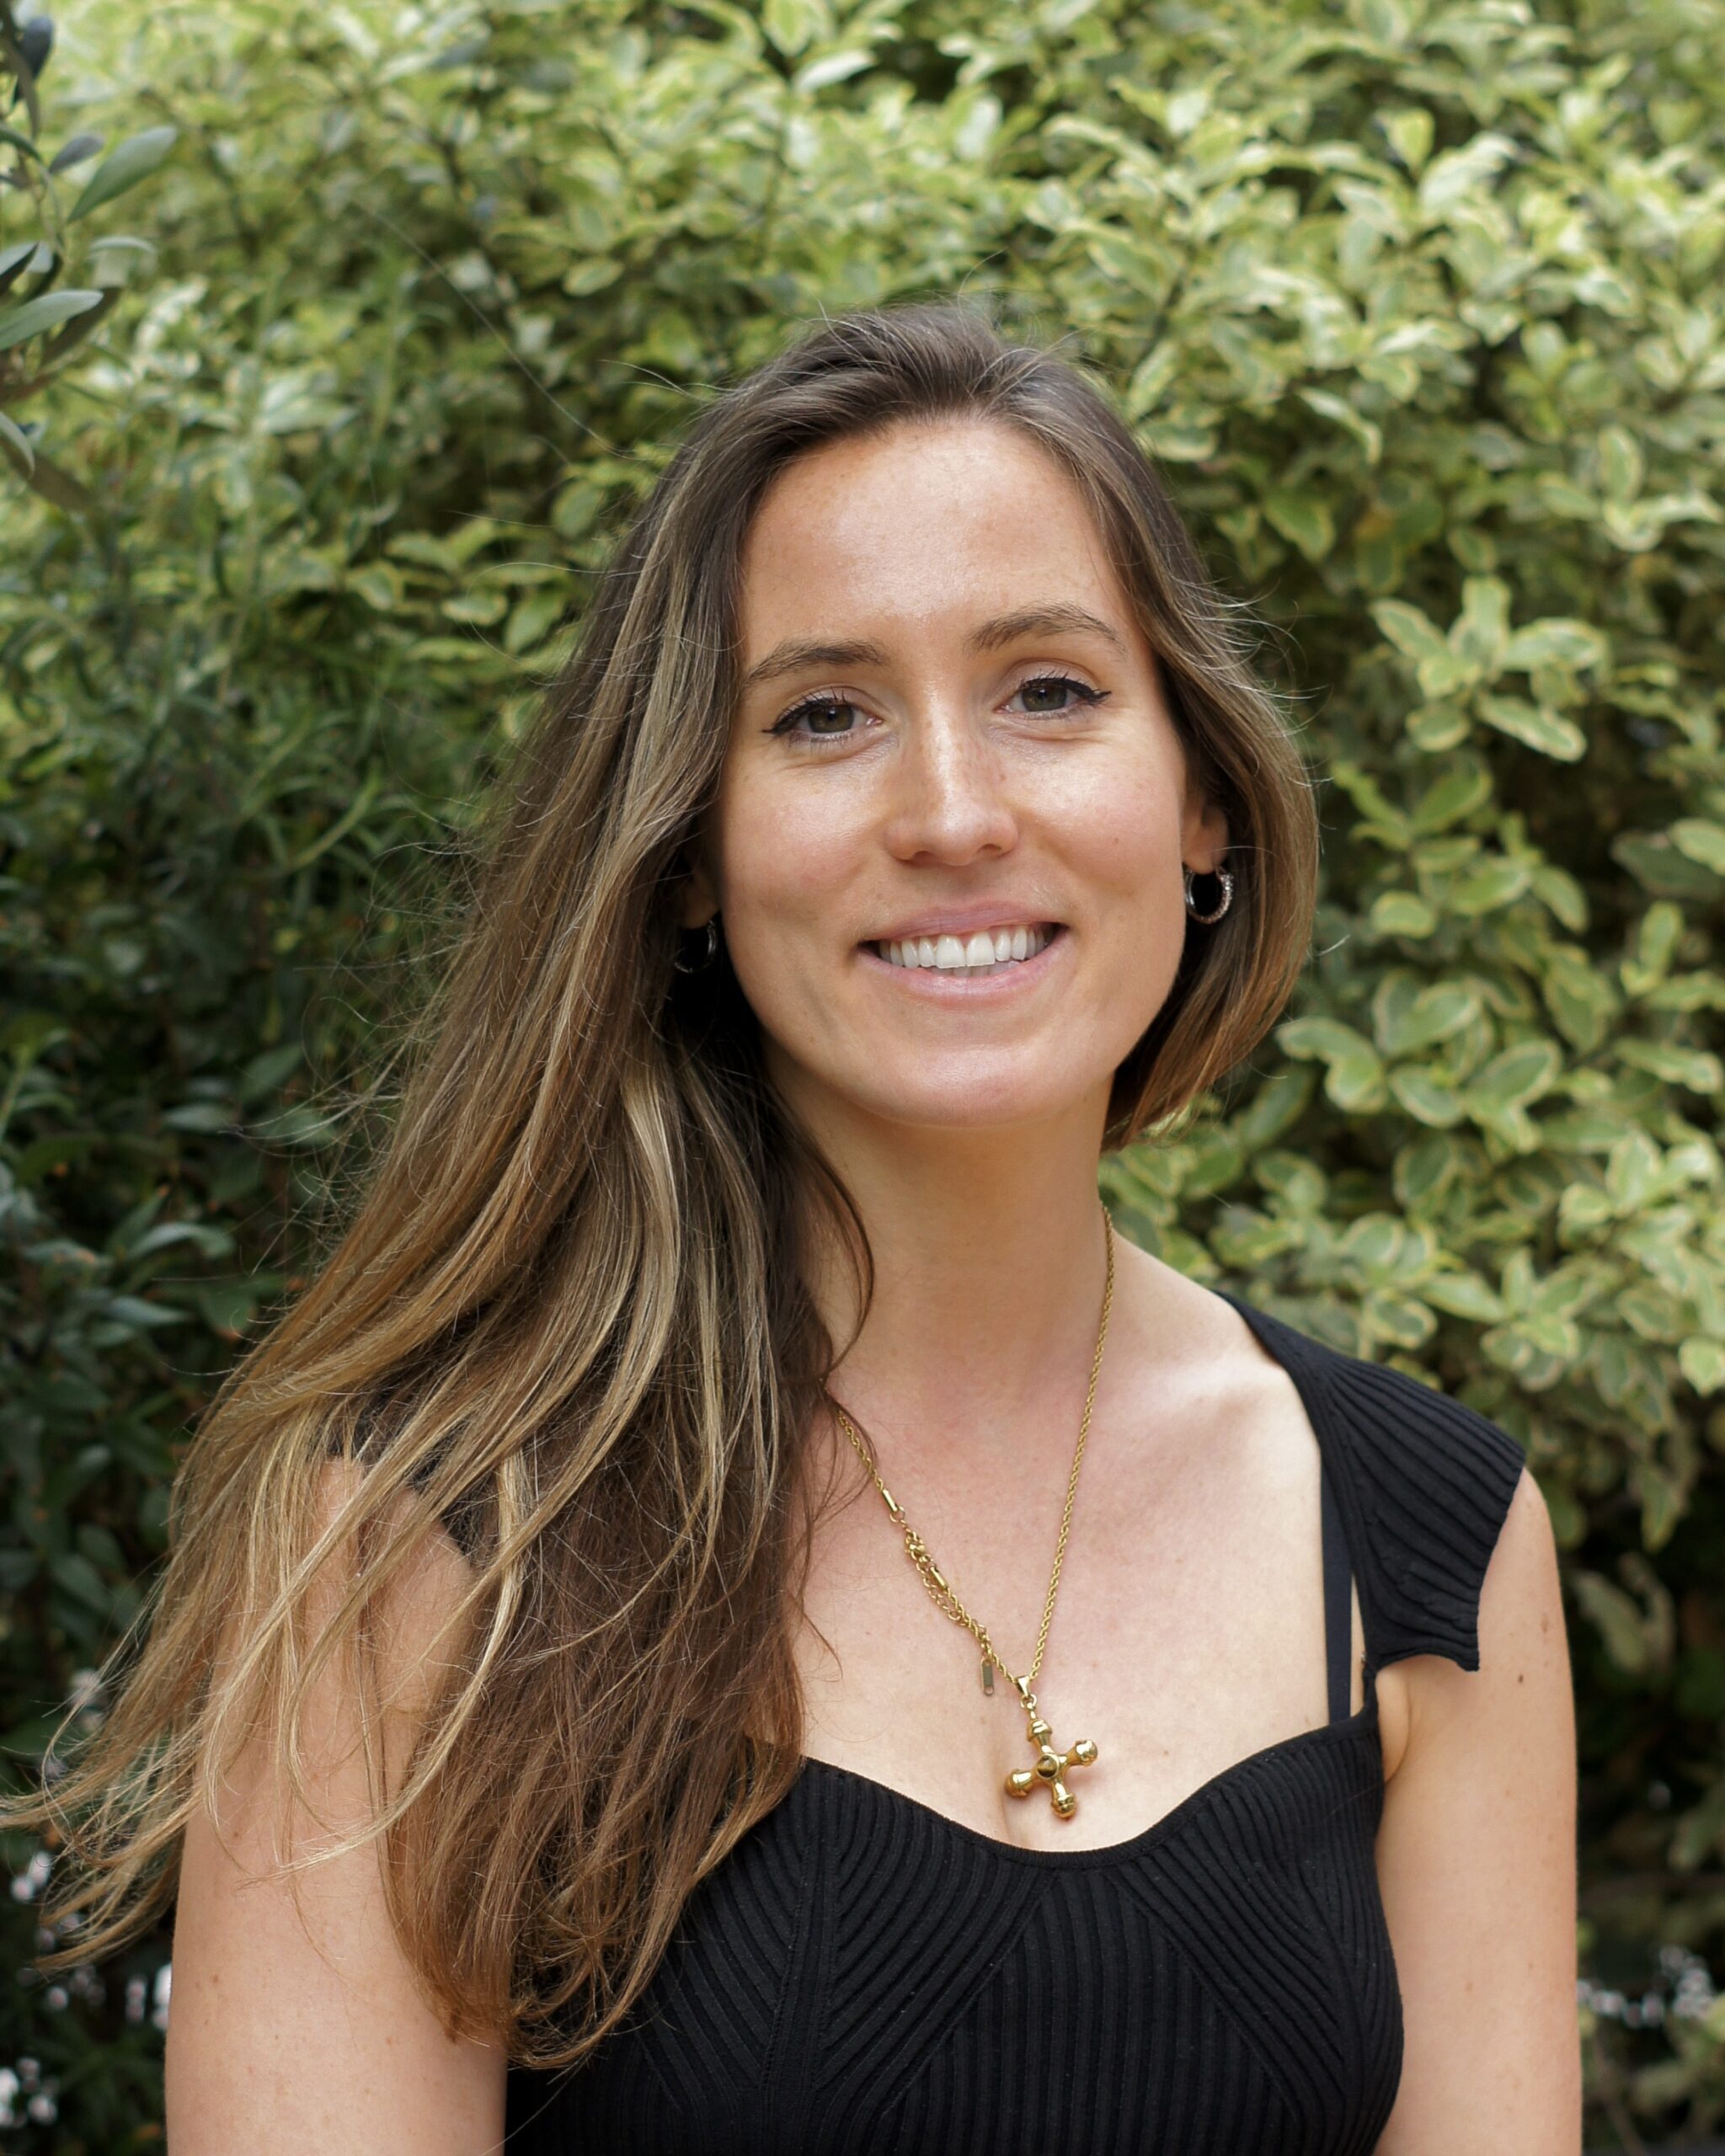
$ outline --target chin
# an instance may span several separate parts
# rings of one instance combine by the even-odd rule
[[[932,1067],[924,1057],[900,1071],[875,1064],[867,1073],[832,1074],[821,1089],[875,1120],[911,1129],[989,1132],[1060,1123],[1089,1115],[1098,1099],[1106,1100],[1113,1071],[1076,1073],[1068,1066],[1058,1073],[1019,1068],[980,1069],[970,1060],[953,1068]]]

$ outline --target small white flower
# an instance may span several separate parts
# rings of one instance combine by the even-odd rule
[[[40,1847],[29,1859],[23,1872],[14,1876],[10,1885],[13,1898],[21,1903],[32,1902],[46,1885],[52,1870],[53,1860],[50,1851]]]

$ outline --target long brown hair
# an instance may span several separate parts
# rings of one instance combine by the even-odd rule
[[[727,968],[680,972],[676,900],[686,848],[716,791],[734,697],[739,562],[748,524],[776,473],[814,446],[906,420],[979,416],[1039,443],[1080,485],[1158,661],[1187,757],[1228,819],[1236,902],[1216,926],[1193,928],[1174,989],[1117,1076],[1108,1136],[1118,1145],[1181,1111],[1254,1047],[1284,1004],[1306,955],[1318,848],[1311,784],[1279,707],[1248,664],[1238,610],[1219,596],[1153,468],[1100,391],[1067,360],[1003,338],[973,308],[943,302],[833,320],[710,403],[615,550],[574,657],[548,692],[495,818],[467,936],[439,994],[390,1139],[323,1273],[227,1380],[196,1434],[174,1488],[169,1556],[136,1646],[116,1650],[112,1710],[40,1794],[4,1807],[11,1824],[53,1825],[68,1844],[45,1914],[82,1912],[62,1962],[104,1954],[142,1931],[173,1897],[182,1832],[252,1732],[270,1732],[282,1785],[300,1789],[296,1727],[307,1688],[336,1654],[365,1673],[368,1611],[430,1534],[452,1534],[467,1557],[456,1654],[409,1757],[357,1842],[381,1834],[397,1935],[451,2031],[507,2041],[515,2057],[542,2067],[575,2060],[617,2024],[652,1974],[688,1892],[790,1785],[803,1729],[792,1646],[809,1534],[796,1460],[835,1353],[806,1289],[798,1234],[812,1191],[868,1273],[861,1227],[765,1081],[754,1019]],[[339,1595],[313,1594],[345,1551]]]

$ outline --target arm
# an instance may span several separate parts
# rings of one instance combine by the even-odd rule
[[[288,1883],[245,1876],[270,1869],[275,1791],[268,1761],[254,1744],[229,1772],[222,1822],[234,1856],[223,1850],[206,1812],[189,1828],[181,1860],[166,2059],[168,2132],[171,2156],[291,2156],[338,2148],[347,2156],[478,2156],[502,2146],[505,2057],[503,2048],[451,2040],[419,1992],[387,1918],[376,1844],[302,1875],[300,1913]],[[333,1666],[315,1694],[307,1722],[307,1780],[332,1827],[352,1826],[366,1816],[365,1770],[353,1707]],[[463,1561],[451,1542],[439,1540],[385,1614],[386,1676],[430,1669]],[[392,1767],[411,1731],[412,1694],[387,1738]]]
[[[1419,1656],[1383,1673],[1384,1691],[1397,1679],[1398,1728],[1378,1845],[1379,1875],[1403,1999],[1406,2041],[1399,2100],[1379,2146],[1380,2156],[1451,2156],[1458,2149],[1516,2151],[1516,2156],[1575,2156],[1582,2143],[1579,2050],[1575,1998],[1576,1782],[1573,1700],[1554,1545],[1543,1498],[1524,1471],[1485,1579],[1479,1612],[1480,1670],[1469,1673],[1436,1657]]]

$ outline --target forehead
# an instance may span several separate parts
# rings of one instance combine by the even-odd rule
[[[860,628],[935,627],[942,621],[1070,600],[1127,628],[1130,610],[1080,488],[1054,457],[1016,429],[996,420],[968,419],[900,424],[882,433],[828,444],[797,459],[777,476],[756,512],[743,547],[740,627],[745,663],[782,636],[832,632],[838,616]]]

